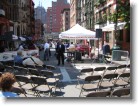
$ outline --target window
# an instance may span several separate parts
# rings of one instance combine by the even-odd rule
[[[66,15],[68,15],[68,12],[66,12]]]
[[[106,39],[105,37],[107,43],[109,43],[109,32],[106,32],[106,37],[105,35]]]

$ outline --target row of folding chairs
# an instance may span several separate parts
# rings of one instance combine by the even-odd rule
[[[130,89],[128,86],[127,88],[123,88],[115,89],[112,91],[103,91],[91,92],[86,95],[86,97],[98,97],[103,98],[106,97],[104,98],[109,97],[113,98],[117,97],[115,98],[121,97],[128,98],[126,97],[131,97],[130,90]]]
[[[34,91],[34,86],[31,85],[35,85],[32,83],[37,80],[36,79],[39,81],[42,81],[37,83],[39,84],[37,85],[40,85],[40,83],[43,82],[43,84],[47,86],[47,84],[48,82],[48,85],[53,86],[51,87],[55,89],[53,91],[55,92],[57,88],[59,88],[61,92],[61,89],[58,84],[62,81],[60,79],[59,77],[60,75],[56,73],[55,73],[51,70],[56,70],[55,66],[49,65],[45,66],[47,67],[45,68],[42,66],[25,66],[27,67],[19,66],[11,66],[5,65],[6,71],[8,71],[14,73],[18,84],[21,89],[24,89],[21,91]],[[37,96],[39,96],[39,94],[37,91]],[[51,88],[49,91],[53,92],[52,91]],[[48,86],[47,88],[49,88]],[[38,89],[37,87],[36,89]]]
[[[107,74],[118,73],[116,74],[121,74],[126,72],[130,72],[130,65],[118,65],[120,66],[115,66],[103,67],[89,68],[85,68],[80,71],[79,76],[77,76],[77,80],[78,82],[76,86],[79,85],[81,84],[79,83],[83,83],[82,82],[85,78],[86,76],[93,75],[91,76],[95,75],[99,75],[103,76]]]
[[[79,94],[80,97],[83,93],[84,92],[94,91],[98,91],[106,89],[108,89],[112,91],[114,88],[119,87],[125,87],[130,86],[130,73],[123,73],[119,75],[120,74],[114,73],[110,73],[112,74],[106,74],[102,76],[103,75],[93,75],[85,77],[83,84],[79,85],[81,86],[80,96]]]

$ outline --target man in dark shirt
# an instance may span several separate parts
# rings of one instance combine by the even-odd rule
[[[62,59],[62,65],[64,65],[64,58],[65,46],[62,41],[58,41],[60,42],[57,44],[56,50],[58,62],[57,66],[58,65],[59,66]]]

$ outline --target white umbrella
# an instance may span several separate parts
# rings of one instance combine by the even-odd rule
[[[19,39],[18,38],[18,36],[14,35],[12,35],[12,39],[15,40]]]
[[[27,40],[23,37],[19,37],[21,41],[25,41]]]

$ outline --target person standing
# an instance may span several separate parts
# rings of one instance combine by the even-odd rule
[[[62,41],[58,41],[60,42],[57,44],[56,50],[58,62],[57,66],[58,65],[59,66],[61,62],[62,59],[62,65],[64,65],[64,58],[65,46]]]
[[[46,42],[44,46],[44,61],[46,61],[46,59],[49,60],[49,57],[50,53],[49,55],[50,51],[50,46],[49,42]]]
[[[108,42],[104,42],[104,44],[102,48],[103,50],[103,54],[105,55],[110,54],[110,46],[106,43]]]

